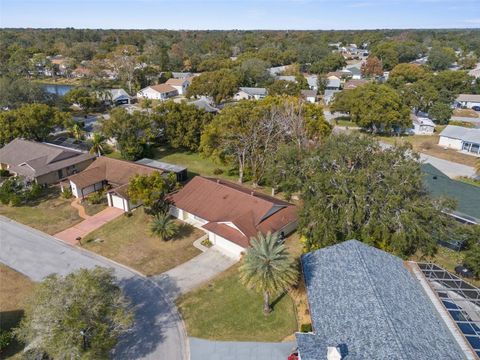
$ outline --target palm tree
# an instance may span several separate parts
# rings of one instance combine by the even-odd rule
[[[277,294],[289,288],[297,282],[299,274],[294,261],[289,255],[285,245],[279,242],[278,234],[274,234],[268,233],[266,236],[259,232],[256,238],[252,238],[250,243],[251,247],[247,249],[240,270],[240,278],[242,283],[247,287],[252,288],[258,292],[263,292],[264,298],[263,310],[266,315],[271,312],[270,297],[273,294]]]
[[[159,236],[163,240],[167,240],[171,238],[176,234],[178,230],[178,226],[170,216],[168,213],[158,213],[154,218],[151,224],[151,230],[152,234]]]
[[[90,153],[96,153],[99,157],[104,152],[105,146],[106,145],[105,138],[102,134],[96,132],[92,134],[91,142],[92,146],[90,150]]]
[[[72,127],[70,128],[70,132],[77,141],[81,140],[83,136],[84,132],[82,128],[78,123],[74,123]]]

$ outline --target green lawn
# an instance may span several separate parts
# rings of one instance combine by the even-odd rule
[[[150,233],[151,216],[145,214],[142,207],[134,210],[131,217],[121,216],[113,220],[87,235],[82,241],[83,247],[104,256],[131,267],[148,276],[161,273],[179,265],[198,255],[200,251],[192,245],[194,241],[203,235],[202,231],[179,221],[180,231],[176,237],[168,241],[161,240]]]
[[[60,196],[60,189],[53,187],[46,190],[41,198],[34,201],[27,205],[16,206],[16,207],[0,204],[0,214],[16,221],[52,235],[64,230],[83,220],[78,215],[78,211],[70,205],[72,199],[65,199]]]
[[[25,299],[31,294],[34,288],[34,284],[30,279],[8,267],[0,264],[0,326],[2,330],[9,330],[12,328],[17,326],[23,316]],[[17,341],[13,341],[5,351],[0,354],[0,359],[7,359],[20,358],[20,353],[24,346]]]
[[[105,196],[103,201],[101,203],[97,204],[93,204],[88,201],[88,199],[81,204],[84,208],[87,215],[92,216],[103,210],[108,207],[106,196]]]
[[[246,289],[239,281],[237,264],[199,289],[183,296],[176,302],[186,324],[188,336],[217,340],[276,342],[281,341],[297,331],[297,325],[294,306],[292,300],[287,294],[273,301],[273,312],[267,316],[263,314],[263,300],[262,295]]]

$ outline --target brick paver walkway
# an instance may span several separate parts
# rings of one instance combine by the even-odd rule
[[[83,221],[69,228],[54,235],[53,236],[58,239],[66,242],[72,245],[78,244],[78,240],[76,240],[78,237],[83,238],[89,233],[95,230],[117,217],[123,214],[123,210],[111,207],[106,208],[93,216],[90,216]]]

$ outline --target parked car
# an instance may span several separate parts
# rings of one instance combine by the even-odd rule
[[[464,265],[459,265],[455,267],[455,272],[456,274],[466,278],[473,278],[474,276],[473,271]]]
[[[480,106],[474,106],[473,105],[472,110],[476,111],[480,111]]]

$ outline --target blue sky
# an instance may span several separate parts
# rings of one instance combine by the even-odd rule
[[[0,0],[0,27],[48,27],[165,29],[365,29],[388,28],[480,28],[480,0],[81,0]]]

